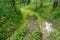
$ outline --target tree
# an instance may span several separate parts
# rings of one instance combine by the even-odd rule
[[[11,6],[16,10],[14,11],[18,14],[20,14],[20,10],[17,10],[16,5],[15,7],[16,3],[15,5],[15,0],[10,0],[11,2]]]
[[[43,4],[42,0],[40,0],[40,7],[44,6],[43,5]]]
[[[27,5],[31,4],[30,3],[30,0],[27,0]]]
[[[11,6],[14,7],[15,5],[15,0],[11,0]]]
[[[54,0],[53,7],[54,8],[56,8],[58,5],[58,0]]]

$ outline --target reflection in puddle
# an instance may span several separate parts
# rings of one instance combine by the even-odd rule
[[[51,26],[54,24],[47,22],[43,22],[41,26],[40,24],[40,29],[42,33],[42,38],[40,39],[45,40],[49,40],[49,38],[48,38],[50,35],[50,33],[54,32],[54,28]]]
[[[53,28],[51,23],[45,22],[46,26],[45,28],[46,28],[47,33],[49,33],[53,32]]]

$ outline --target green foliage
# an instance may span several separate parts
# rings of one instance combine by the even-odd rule
[[[26,35],[26,34],[28,30],[25,26],[23,29],[21,29],[17,30],[17,32],[9,38],[6,40],[23,40],[25,35]]]
[[[22,22],[23,17],[21,13],[19,11],[19,14],[16,13],[14,8],[11,7],[10,0],[6,0],[5,2],[5,0],[1,0],[0,6],[1,4],[0,9],[0,40],[5,40],[9,37],[10,37],[12,33],[16,30],[16,28],[20,27],[19,26]]]
[[[30,34],[29,40],[40,40],[41,39],[41,35],[42,35],[40,31],[41,30],[36,29],[38,30],[35,30],[32,34],[31,36]]]
[[[41,17],[51,22],[52,24],[53,22],[53,26],[58,29],[60,30],[60,26],[59,28],[60,24],[60,4],[59,2],[58,7],[56,9],[52,9],[53,5],[53,0],[43,0],[43,6],[44,7],[40,8],[40,0],[37,0],[37,3],[36,0],[33,1],[31,0],[31,4],[27,5],[23,5],[26,4],[26,1],[22,0],[15,0],[16,2],[15,1],[16,5],[15,3],[16,9],[16,11],[14,7],[13,9],[10,2],[12,0],[0,0],[0,40],[7,40],[5,39],[10,40],[24,40],[25,35],[28,33],[28,29],[24,27],[23,29],[18,30],[18,32],[16,31],[15,30],[20,27],[18,26],[21,25],[23,21],[23,16],[24,15],[26,14],[21,15],[23,14],[20,12],[20,6],[22,8],[23,7],[27,10],[31,10],[36,12],[33,13],[38,12]],[[30,34],[29,40],[40,40],[41,37],[39,37],[43,34],[40,33],[40,29],[38,30],[39,29],[35,30],[32,34],[31,36]],[[58,32],[55,32],[50,35],[50,39],[53,40],[60,40],[60,31],[56,31]],[[15,33],[14,34],[14,35],[11,34]],[[25,9],[23,12],[24,13]],[[60,2],[60,0],[58,1]],[[28,13],[30,13],[29,11]],[[15,32],[14,33],[14,31],[15,31]]]
[[[59,21],[60,19],[59,17],[60,17],[60,7],[59,6],[60,6],[60,3],[58,3],[58,7],[55,9],[52,8],[53,7],[53,1],[52,0],[45,0],[43,1],[43,7],[41,9],[39,5],[37,5],[37,8],[36,8],[36,5],[33,4],[28,6],[28,7],[26,7],[26,9],[33,10],[33,11],[38,12],[41,17],[43,17],[45,19],[53,23],[55,23],[55,24],[60,25],[60,23],[59,23],[60,21]],[[56,21],[54,22],[54,20]],[[38,4],[40,4],[38,3]],[[60,2],[60,1],[59,1]],[[56,26],[56,25],[55,26]]]
[[[26,39],[25,37],[26,35],[28,40],[40,40],[41,33],[40,32],[38,29],[33,32],[31,33],[33,34],[29,33],[28,29],[29,30],[27,27],[22,28],[24,29],[20,29],[16,31],[14,35],[13,35],[9,38],[6,40],[26,40]],[[31,36],[29,36],[29,35],[30,35]],[[28,36],[27,36],[27,35],[28,35]]]
[[[42,17],[50,22],[53,23],[53,27],[55,27],[58,30],[58,29],[60,30],[60,0],[58,1],[59,3],[58,3],[58,7],[57,8],[53,9],[53,0],[45,0],[43,1],[43,7],[41,9],[39,5],[37,5],[37,8],[36,8],[36,5],[33,4],[32,5],[29,5],[27,7],[25,7],[26,9],[32,10],[32,11],[38,12],[41,17]],[[51,34],[50,38],[51,37],[51,40],[60,40],[60,31]],[[39,3],[38,4],[39,4]]]
[[[60,40],[60,31],[55,32],[51,33],[50,38],[50,40]]]

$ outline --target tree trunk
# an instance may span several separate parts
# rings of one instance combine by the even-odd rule
[[[15,0],[11,0],[11,6],[14,7],[15,5]]]
[[[42,0],[40,0],[40,7],[44,6],[43,5]]]
[[[56,8],[58,5],[58,0],[54,0],[53,7],[54,8]]]
[[[31,4],[30,3],[30,0],[27,0],[27,5]]]
[[[21,13],[19,9],[18,11],[15,5],[15,0],[11,0],[11,4],[12,8],[14,8],[16,13],[19,14]]]

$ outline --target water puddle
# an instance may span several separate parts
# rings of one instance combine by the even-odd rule
[[[54,32],[54,28],[51,26],[54,24],[47,22],[43,22],[41,26],[40,24],[40,28],[42,33],[42,40],[49,40],[49,38],[48,38],[50,35],[50,33]]]
[[[52,23],[46,22],[45,23],[46,27],[45,28],[48,34],[54,31],[53,26],[52,28]]]

